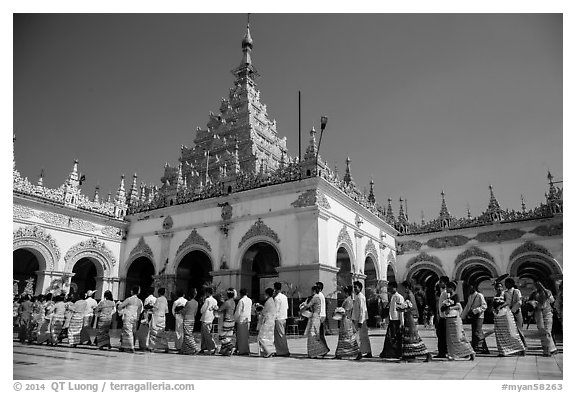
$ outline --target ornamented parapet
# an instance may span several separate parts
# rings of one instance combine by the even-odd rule
[[[64,257],[65,262],[68,263],[78,254],[86,251],[89,252],[96,252],[102,254],[108,262],[110,262],[113,267],[116,263],[116,259],[113,254],[106,246],[104,242],[100,241],[95,237],[90,238],[77,244],[70,248]]]
[[[523,236],[526,232],[516,228],[513,229],[497,231],[483,232],[480,233],[474,238],[480,242],[495,242],[513,240],[518,239]]]
[[[254,237],[261,236],[267,237],[273,239],[277,243],[281,242],[276,232],[269,227],[259,218],[253,225],[246,233],[242,238],[238,245],[239,249],[245,242]]]
[[[461,246],[467,243],[470,239],[465,236],[459,235],[451,236],[442,237],[431,239],[426,243],[428,247],[442,249],[440,248],[456,247]]]
[[[179,247],[176,253],[177,256],[184,250],[193,245],[199,245],[205,248],[210,251],[212,251],[210,244],[198,233],[196,229],[193,229],[191,233]]]
[[[411,241],[398,242],[397,245],[397,254],[400,255],[413,250],[415,251],[419,251],[423,244],[419,242],[414,240],[409,240]]]

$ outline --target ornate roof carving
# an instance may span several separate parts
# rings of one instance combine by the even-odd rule
[[[208,241],[199,234],[196,229],[193,229],[189,236],[185,240],[179,247],[176,253],[177,256],[184,250],[193,245],[198,245],[203,247],[210,251],[212,251],[211,247]]]
[[[376,260],[375,262],[378,263],[379,258],[378,255],[377,249],[372,239],[369,239],[369,240],[366,245],[365,250],[365,255],[368,256],[368,254],[372,254]]]
[[[455,262],[455,266],[459,265],[463,261],[472,258],[479,258],[487,260],[495,263],[494,257],[487,252],[475,246],[472,246],[461,253],[456,257]]]
[[[136,256],[144,256],[151,260],[152,261],[154,261],[154,258],[153,253],[150,247],[145,241],[143,235],[139,240],[135,247],[132,250],[129,255],[128,260],[132,259]]]
[[[279,243],[280,239],[275,231],[273,230],[264,223],[261,218],[259,218],[246,233],[242,238],[238,245],[239,249],[245,242],[254,237],[261,236],[267,237],[273,240],[277,243]]]
[[[460,235],[456,235],[452,236],[449,236],[430,239],[426,244],[430,247],[435,248],[442,249],[440,248],[456,247],[461,246],[465,244],[470,240],[468,237]]]
[[[439,258],[435,256],[430,255],[424,252],[421,252],[420,254],[415,257],[411,258],[406,265],[406,269],[408,270],[413,266],[416,264],[423,262],[427,262],[436,266],[442,269],[442,264]]]
[[[296,208],[312,206],[318,206],[322,207],[326,209],[330,209],[331,207],[326,196],[322,192],[317,189],[309,189],[299,195],[297,200],[291,203],[292,206]]]
[[[25,206],[14,204],[13,207],[13,218],[24,219],[26,219],[34,216],[34,210],[31,209]]]
[[[101,233],[109,237],[113,238],[118,239],[122,238],[123,234],[123,231],[119,228],[111,226],[106,226],[101,229]]]
[[[107,261],[113,266],[116,264],[116,259],[111,251],[106,247],[105,243],[99,240],[95,237],[93,237],[75,245],[69,249],[63,259],[68,263],[78,254],[84,252],[95,252],[104,256]]]
[[[480,233],[474,238],[480,242],[492,242],[505,241],[517,239],[523,236],[526,232],[516,228],[512,228],[514,229],[494,231],[484,232]]]
[[[530,241],[526,241],[525,243],[514,250],[511,254],[509,260],[511,261],[520,255],[526,253],[536,253],[543,254],[551,258],[553,258],[552,254],[544,247]]]
[[[58,261],[60,258],[60,250],[54,238],[49,234],[41,227],[36,225],[19,228],[13,232],[13,242],[16,242],[28,239],[33,239],[40,242],[51,251],[54,256],[54,261],[46,261],[52,265],[48,268],[53,270],[53,263]]]

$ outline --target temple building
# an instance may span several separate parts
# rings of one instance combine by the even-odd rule
[[[275,120],[271,119],[256,84],[258,73],[252,61],[253,40],[248,26],[242,45],[242,61],[232,72],[234,80],[227,97],[222,99],[218,114],[210,113],[206,129],[197,129],[192,147],[182,145],[175,164],[166,163],[160,186],[139,185],[136,173],[128,189],[122,174],[116,195],[101,198],[98,188],[91,199],[82,193],[77,160],[64,184],[58,189],[44,188],[42,176],[35,185],[13,168],[13,242],[14,292],[44,293],[53,290],[82,292],[96,288],[98,299],[107,288],[119,299],[126,298],[132,285],[163,287],[173,296],[177,289],[186,290],[212,285],[218,291],[229,287],[247,288],[249,296],[257,300],[274,281],[284,282],[289,299],[309,296],[310,288],[316,281],[323,281],[330,308],[335,307],[342,286],[357,280],[364,281],[371,298],[386,281],[411,280],[430,293],[441,275],[460,281],[462,292],[469,283],[481,284],[506,273],[518,278],[527,292],[535,279],[558,280],[562,275],[562,191],[550,175],[546,201],[536,208],[513,211],[501,209],[491,186],[486,212],[479,217],[456,218],[450,215],[443,192],[439,217],[429,222],[413,223],[408,218],[401,199],[398,215],[394,215],[390,199],[386,206],[378,204],[372,181],[367,196],[354,182],[349,157],[343,175],[330,168],[318,153],[317,130],[310,130],[308,146],[301,160],[290,156],[286,147],[286,138],[278,134]]]

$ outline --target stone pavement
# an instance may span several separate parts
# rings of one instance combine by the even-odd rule
[[[156,380],[250,380],[257,379],[302,380],[317,379],[384,380],[388,379],[405,380],[438,380],[443,379],[494,380],[561,380],[563,376],[563,364],[562,343],[559,343],[559,354],[549,357],[543,357],[536,329],[531,327],[527,332],[528,348],[526,357],[497,357],[494,334],[488,335],[487,342],[492,354],[488,355],[478,355],[475,361],[461,360],[451,361],[435,359],[432,363],[424,363],[420,360],[413,362],[404,362],[379,359],[378,355],[383,348],[385,330],[373,328],[370,332],[371,343],[375,358],[358,361],[327,359],[307,359],[306,354],[306,339],[302,337],[290,337],[288,343],[293,356],[289,358],[275,358],[265,359],[257,356],[258,346],[253,337],[250,345],[252,353],[251,357],[193,356],[185,356],[174,353],[122,353],[117,350],[101,351],[94,347],[82,346],[72,349],[63,344],[57,347],[13,343],[13,376],[14,380],[35,379],[61,380],[66,379],[91,380],[111,379]],[[434,330],[420,327],[420,334],[430,351],[436,351],[436,339]],[[337,335],[329,335],[327,339],[331,352],[328,356],[333,357],[337,342]],[[112,336],[112,345],[119,347],[119,332],[115,331]],[[470,337],[470,326],[465,324],[466,336]],[[487,324],[484,331],[490,331],[494,328]]]

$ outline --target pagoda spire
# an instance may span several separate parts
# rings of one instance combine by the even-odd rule
[[[316,156],[318,151],[317,147],[316,138],[315,140],[316,131],[314,127],[310,130],[310,137],[309,144],[306,150],[304,158],[306,160],[316,160]]]
[[[521,194],[521,204],[522,212],[525,213],[526,213],[526,207],[525,200],[523,194]]]
[[[386,217],[386,221],[390,224],[394,223],[395,222],[394,213],[393,215],[392,205],[391,203],[392,199],[390,198],[388,198],[387,202],[388,202],[387,206]]]
[[[346,185],[349,185],[354,186],[355,184],[353,178],[351,174],[350,165],[350,161],[351,163],[350,157],[347,157],[346,162],[346,167],[345,174],[343,179]]]
[[[95,186],[95,190],[93,198],[93,202],[98,203],[99,203],[99,193],[100,187],[98,184]]]
[[[133,181],[127,197],[127,202],[129,206],[132,206],[136,204],[139,198],[138,197],[137,175],[135,172],[133,175]]]
[[[441,194],[442,198],[441,210],[440,211],[439,218],[442,228],[446,228],[450,226],[451,216],[446,204],[445,195],[444,191],[442,190]]]
[[[41,172],[38,179],[37,184],[37,185],[41,187],[43,186],[44,170],[45,169],[41,169]]]
[[[399,198],[400,207],[399,211],[398,220],[400,222],[405,222],[406,220],[406,216],[404,212],[403,201],[404,201],[402,197]]]
[[[124,174],[121,174],[121,180],[120,185],[117,191],[116,196],[114,203],[114,213],[115,217],[119,218],[125,215],[126,209],[126,201],[125,182],[124,184],[125,178]]]
[[[467,218],[470,219],[472,218],[471,214],[470,207],[469,203],[467,203]]]
[[[367,198],[369,203],[370,202],[371,204],[375,204],[376,202],[374,191],[374,181],[372,177],[370,180],[370,188],[368,198]]]
[[[67,180],[67,184],[71,186],[78,187],[79,185],[78,164],[78,159],[75,159],[74,162],[72,170],[69,175]]]
[[[489,184],[490,195],[490,199],[487,211],[485,212],[491,217],[489,218],[493,221],[501,221],[502,219],[502,211],[500,207],[499,203],[494,194],[493,186]]]
[[[231,72],[237,77],[238,81],[250,81],[253,83],[254,78],[259,75],[255,68],[253,67],[252,63],[251,54],[253,46],[253,40],[251,36],[250,31],[249,14],[246,28],[246,32],[244,37],[242,41],[242,51],[243,53],[241,62],[239,66]]]

